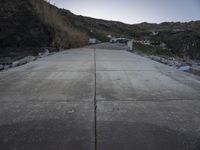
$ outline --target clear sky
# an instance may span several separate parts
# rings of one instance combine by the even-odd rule
[[[169,21],[179,21],[184,22],[191,21],[200,20],[200,0],[51,0],[51,3],[55,3],[58,7],[67,9],[68,10],[75,14],[80,15],[109,20],[119,21],[131,24],[139,23],[144,22],[157,23]]]

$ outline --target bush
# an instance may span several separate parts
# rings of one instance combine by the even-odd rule
[[[59,12],[59,9],[54,6],[43,0],[30,0],[31,3],[36,11],[37,14],[41,20],[42,21],[48,26],[49,26],[50,36],[52,36],[52,41],[51,46],[58,48],[64,48],[79,47],[84,45],[88,42],[88,38],[86,34],[79,31],[78,30],[67,25],[62,17]]]
[[[174,56],[174,55],[169,49],[165,49],[158,46],[145,45],[140,43],[134,43],[134,47],[133,45],[134,50],[140,51],[148,55],[152,55],[167,56]]]

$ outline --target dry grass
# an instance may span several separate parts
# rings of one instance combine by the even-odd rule
[[[52,42],[51,46],[60,48],[64,48],[79,47],[84,45],[88,42],[88,38],[86,34],[81,32],[76,29],[69,26],[65,23],[63,18],[62,17],[59,13],[59,9],[49,4],[44,0],[29,0],[35,9],[41,20],[47,25],[51,28]]]

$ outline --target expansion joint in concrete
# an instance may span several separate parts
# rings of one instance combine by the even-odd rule
[[[95,145],[95,150],[97,150],[97,108],[96,93],[96,70],[97,72],[96,67],[96,50],[94,47],[94,131]]]

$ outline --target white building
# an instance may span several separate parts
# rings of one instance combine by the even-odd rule
[[[110,41],[110,43],[127,43],[129,40],[125,38],[112,38]]]
[[[89,40],[89,44],[96,44],[97,43],[97,39],[95,38],[90,38]]]
[[[129,40],[127,44],[128,48],[128,50],[133,50],[133,40]]]
[[[112,35],[107,35],[107,37],[111,39],[112,37]]]

